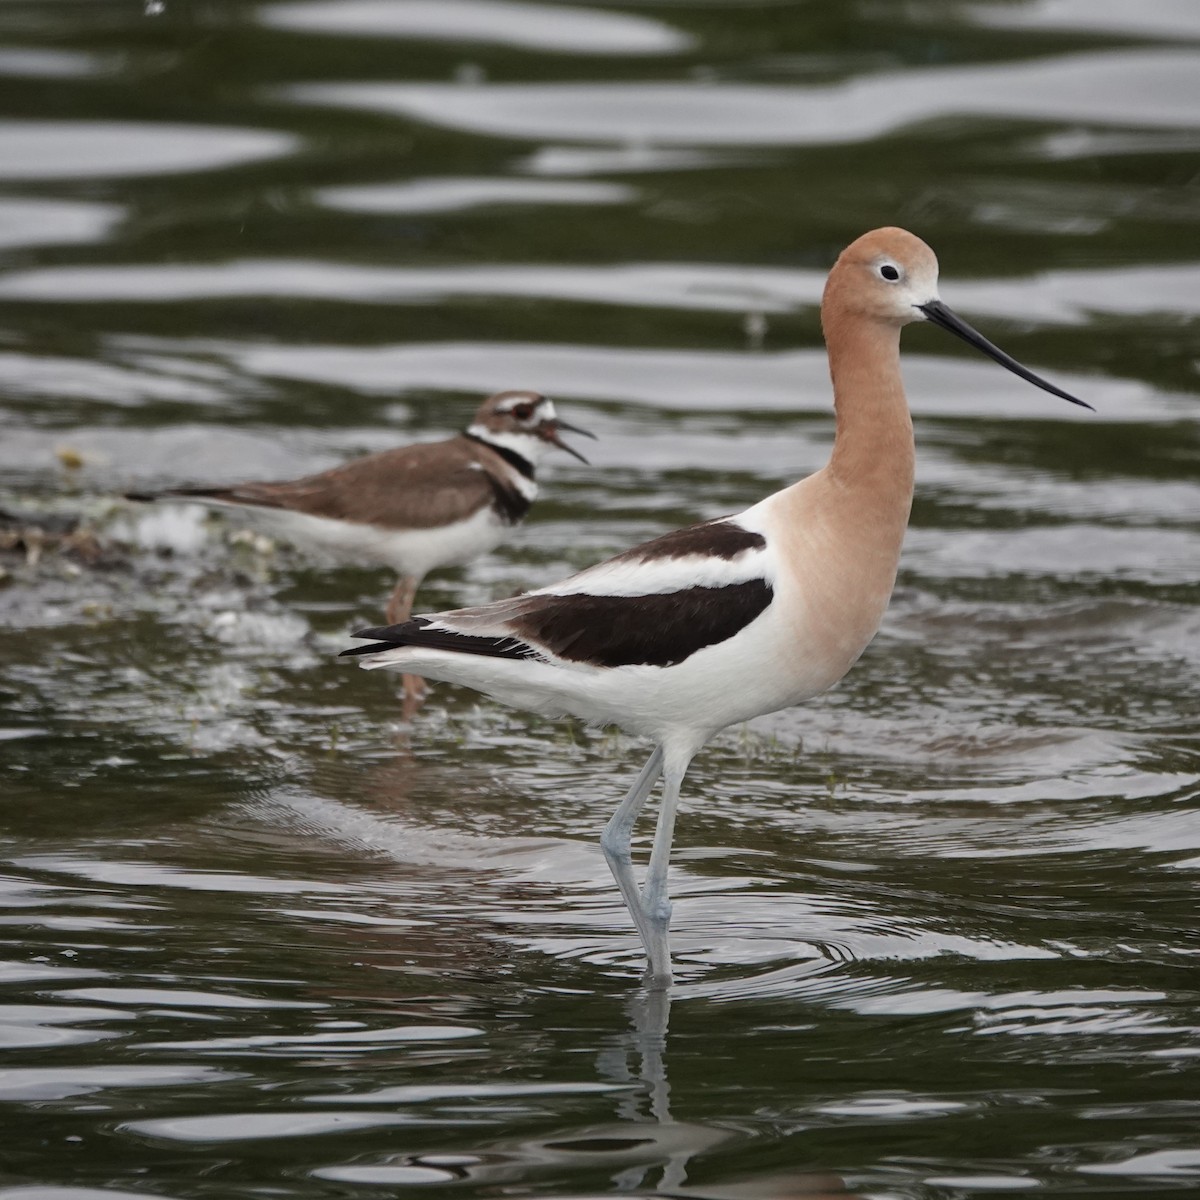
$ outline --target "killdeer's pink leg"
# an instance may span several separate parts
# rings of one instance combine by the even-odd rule
[[[412,576],[401,576],[388,600],[385,614],[388,625],[399,625],[410,617],[420,579]],[[418,675],[402,674],[403,701],[402,706],[402,718],[409,721],[427,697],[427,689],[424,679]]]

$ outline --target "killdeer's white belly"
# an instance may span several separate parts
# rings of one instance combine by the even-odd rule
[[[376,525],[316,516],[291,510],[235,504],[218,504],[264,533],[291,542],[301,549],[345,563],[389,566],[401,575],[420,578],[437,567],[459,565],[492,550],[505,539],[512,527],[502,522],[490,507],[482,508],[465,519],[446,525],[423,529],[390,529]]]

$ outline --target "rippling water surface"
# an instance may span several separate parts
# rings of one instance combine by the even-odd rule
[[[1200,1195],[1197,874],[1200,870],[1200,8],[1191,0],[935,0],[906,4],[641,0],[598,5],[490,0],[6,0],[0,22],[0,1200],[651,1193],[718,1198]],[[349,629],[377,617],[390,581],[375,570],[329,570],[187,509],[137,510],[113,498],[129,486],[293,475],[462,426],[482,394],[505,387],[542,388],[599,437],[589,466],[554,460],[529,524],[497,554],[426,582],[426,608],[472,603],[538,584],[680,523],[736,510],[824,462],[833,433],[816,311],[825,270],[851,237],[885,222],[913,227],[940,253],[945,298],[1018,356],[1094,402],[1094,417],[1035,392],[926,327],[905,333],[905,369],[919,440],[918,495],[898,589],[883,631],[850,677],[827,698],[725,733],[693,764],[673,857],[678,983],[669,1000],[639,990],[641,953],[598,850],[597,834],[647,751],[627,738],[545,723],[440,685],[412,725],[400,724],[396,681],[335,662]]]

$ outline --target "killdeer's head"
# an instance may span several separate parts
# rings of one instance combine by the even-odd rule
[[[564,430],[592,437],[591,433],[564,421],[557,416],[553,402],[546,396],[531,391],[506,391],[491,396],[482,404],[467,432],[472,436],[491,445],[514,452],[534,466],[539,461],[549,445],[557,446],[586,464],[584,456],[561,439],[559,431]]]

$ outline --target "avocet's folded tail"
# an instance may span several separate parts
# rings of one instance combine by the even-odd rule
[[[490,636],[464,633],[449,627],[433,618],[417,617],[403,623],[391,626],[369,628],[357,631],[352,636],[371,640],[368,644],[349,648],[341,652],[339,656],[369,656],[405,647],[440,650],[463,654],[514,659],[537,658],[537,652],[530,646],[512,636]]]

